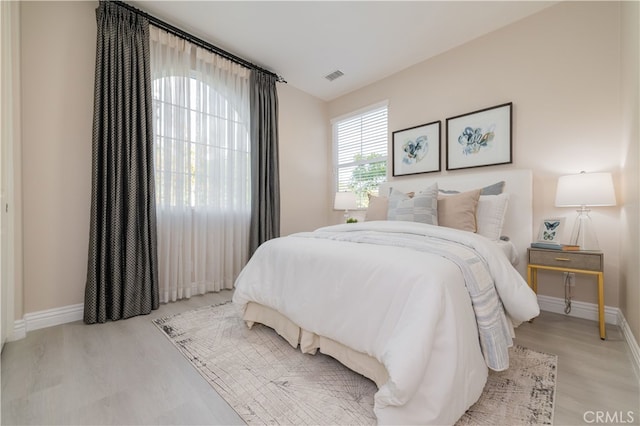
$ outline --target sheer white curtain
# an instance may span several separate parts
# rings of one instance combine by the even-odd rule
[[[160,301],[167,302],[222,289],[230,289],[248,257],[248,238],[250,214],[249,70],[171,34],[152,26],[150,30],[155,149],[155,175],[157,199],[158,258]]]

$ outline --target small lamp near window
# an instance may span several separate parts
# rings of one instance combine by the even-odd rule
[[[571,237],[570,244],[579,245],[581,250],[600,250],[594,227],[589,215],[590,209],[587,207],[606,206],[616,206],[616,200],[612,177],[610,173],[588,173],[582,172],[574,175],[561,176],[558,180],[555,203],[556,207],[578,207],[578,216],[574,225]]]
[[[334,209],[339,210],[344,210],[345,212],[344,214],[345,222],[347,222],[349,218],[349,209],[357,209],[357,203],[356,194],[353,192],[336,192],[334,202]]]

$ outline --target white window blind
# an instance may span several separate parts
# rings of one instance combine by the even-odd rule
[[[359,207],[366,207],[368,203],[368,194],[377,195],[378,184],[386,180],[388,141],[387,104],[376,106],[358,113],[333,120],[333,132],[335,155],[336,192],[351,191],[356,193]]]

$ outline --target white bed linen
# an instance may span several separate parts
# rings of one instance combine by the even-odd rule
[[[502,240],[494,241],[503,252],[507,258],[514,267],[519,264],[519,258],[517,250],[514,244],[510,240],[506,241]]]
[[[332,339],[346,346],[375,358],[387,369],[389,380],[376,392],[374,411],[381,424],[452,424],[477,400],[486,382],[487,370],[479,345],[476,321],[460,270],[454,263],[432,254],[396,246],[385,246],[312,238],[303,233],[269,241],[260,247],[237,280],[234,302],[244,305],[252,301],[276,310],[304,329]],[[516,323],[535,317],[539,312],[535,296],[495,243],[474,234],[453,229],[406,222],[389,222],[385,221],[333,226],[320,229],[317,233],[342,231],[369,230],[384,232],[419,234],[458,240],[477,251],[487,264],[508,315]]]

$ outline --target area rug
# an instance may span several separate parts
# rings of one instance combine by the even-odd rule
[[[239,308],[230,302],[222,305],[210,306],[154,320],[155,325],[162,331],[247,424],[312,424],[316,425],[375,424],[376,420],[373,410],[373,395],[378,390],[372,381],[350,370],[332,358],[319,353],[315,355],[304,354],[292,347],[271,329],[260,324],[248,329],[242,320]],[[458,421],[457,425],[520,425],[552,424],[557,357],[516,346],[510,352],[511,367],[506,372],[491,372],[481,398]]]

